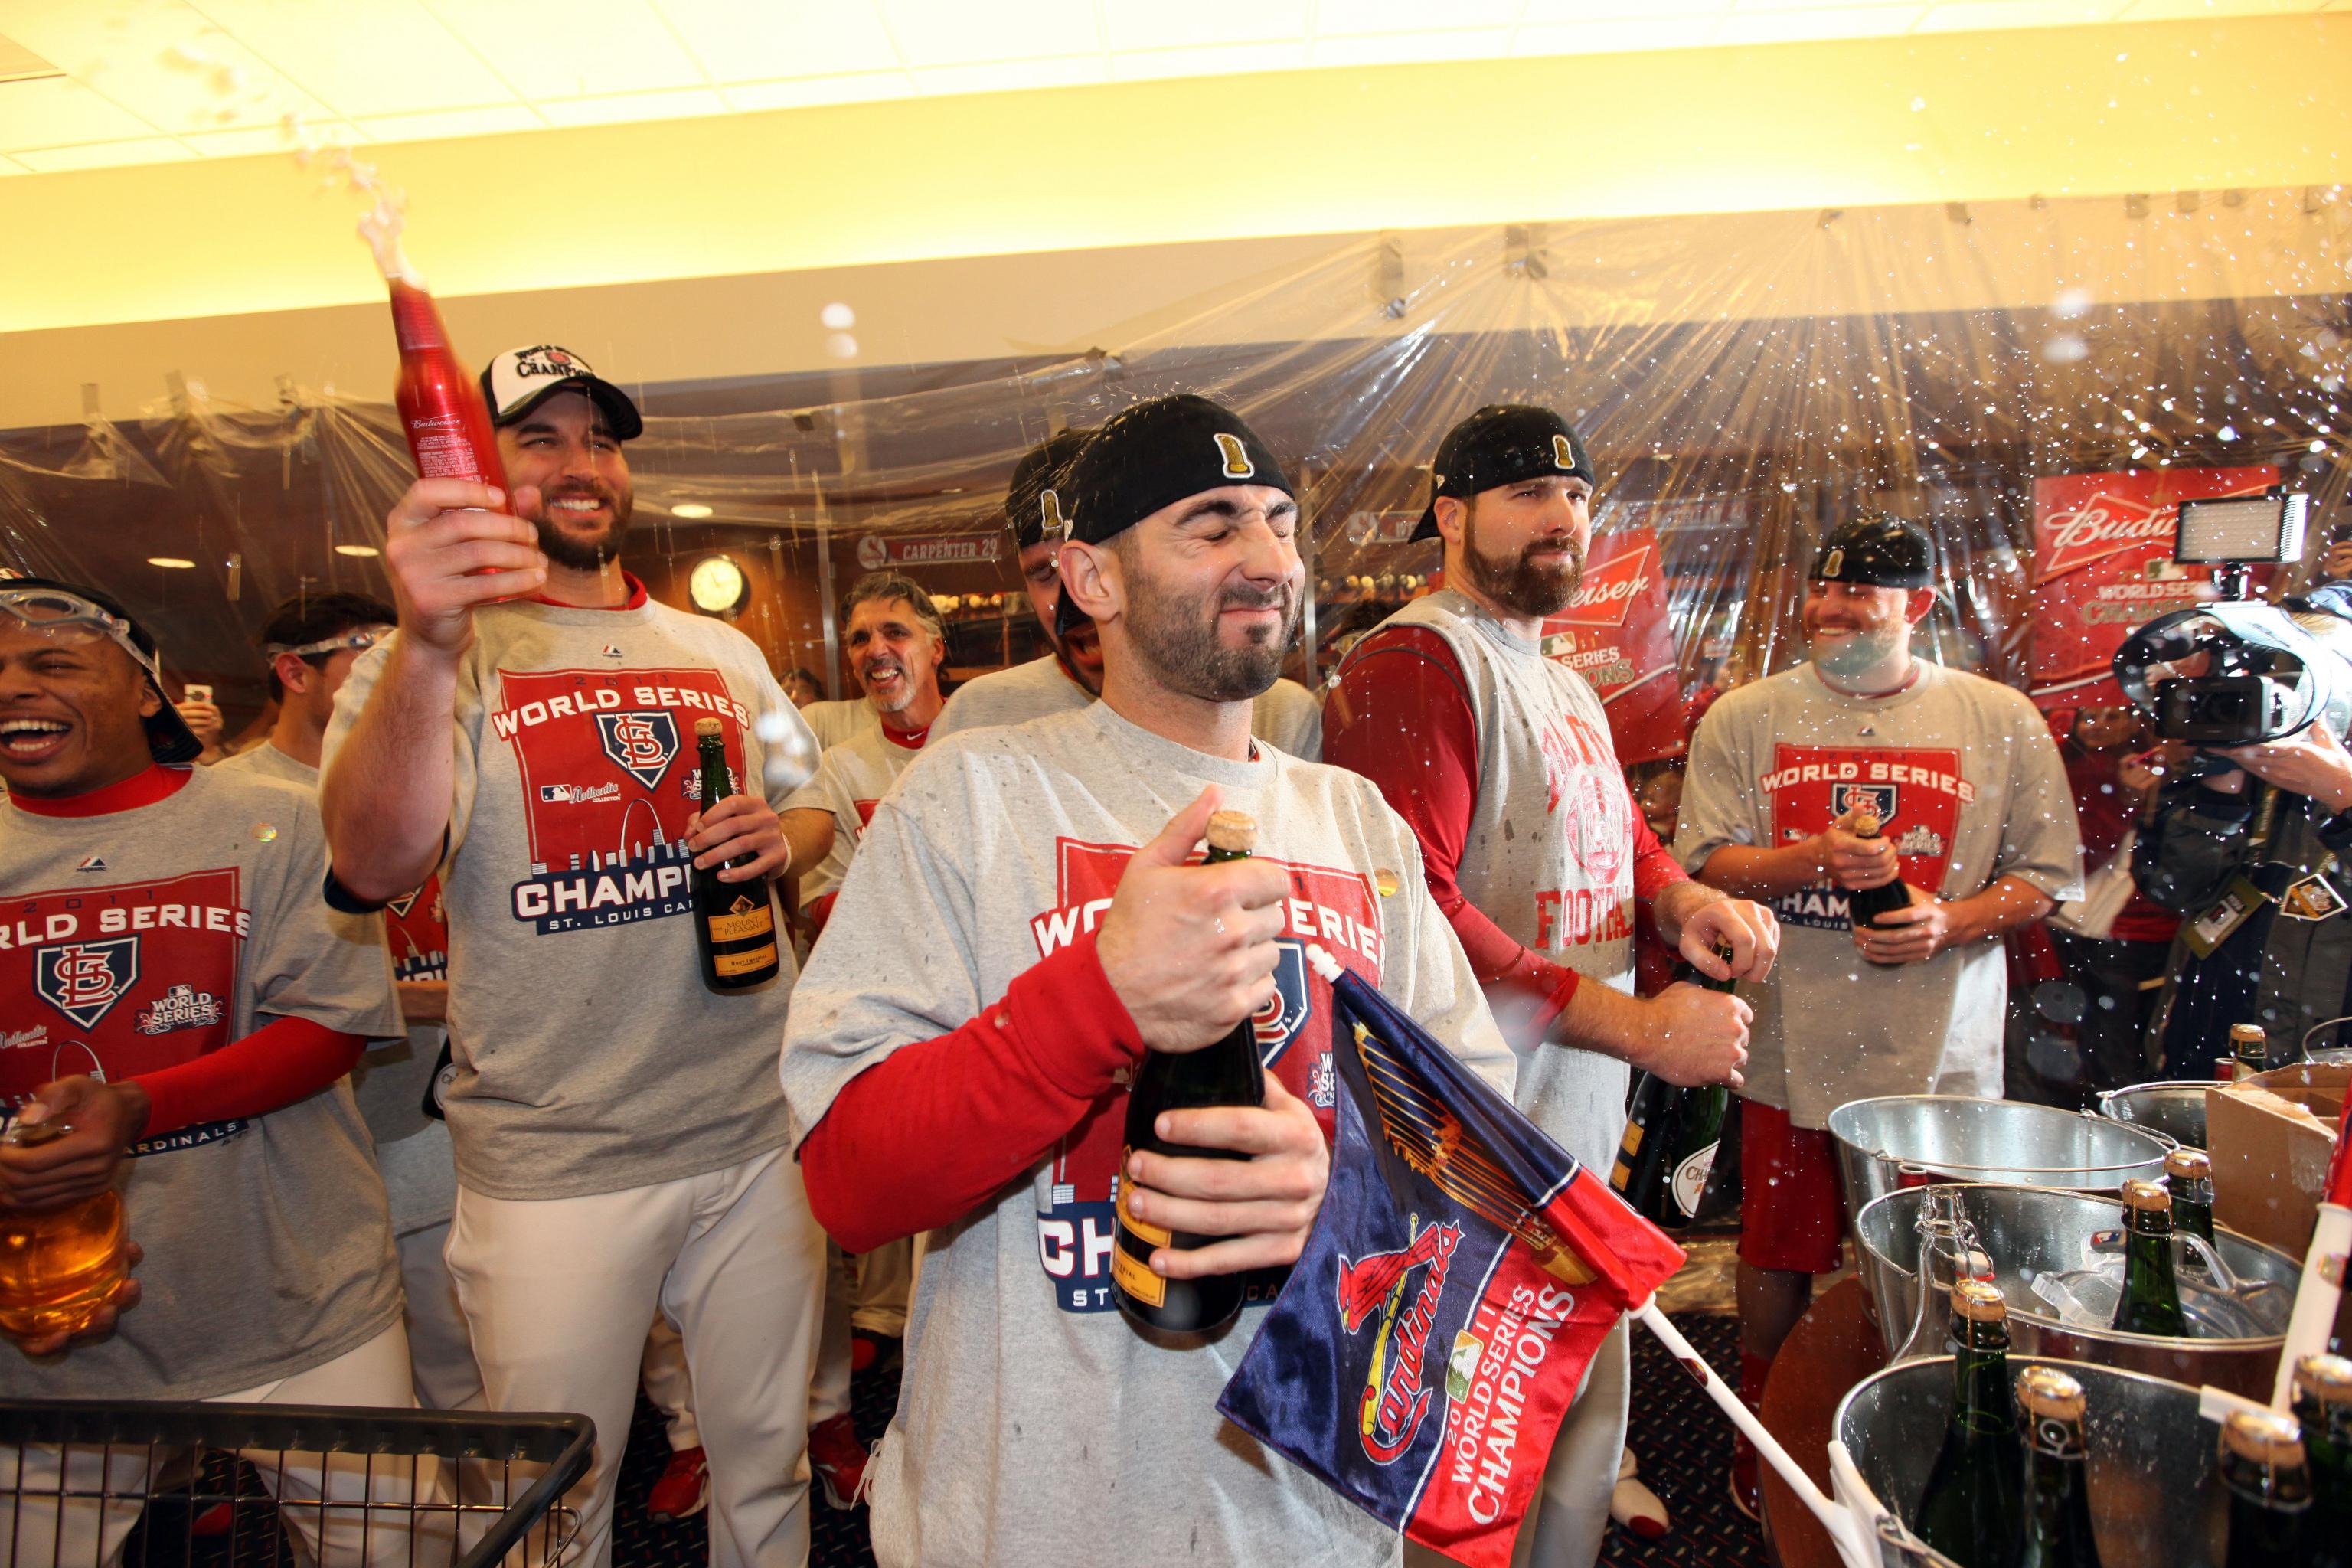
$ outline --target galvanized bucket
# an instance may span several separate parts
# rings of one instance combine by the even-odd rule
[[[2168,1143],[2151,1132],[2097,1117],[2017,1101],[1925,1095],[1885,1097],[1847,1102],[1832,1112],[1827,1126],[1836,1141],[1849,1219],[1856,1219],[1866,1205],[1899,1188],[1942,1181],[1993,1183],[2114,1193],[2126,1178],[2158,1179]]]
[[[2146,1083],[2099,1092],[2097,1110],[2101,1116],[2157,1133],[2179,1144],[2200,1150],[2206,1148],[2205,1093],[2215,1085],[2210,1080],[2165,1080]]]
[[[2183,1310],[2206,1337],[2145,1336],[2066,1323],[2033,1289],[2037,1275],[2074,1269],[2093,1232],[2113,1231],[2122,1224],[2118,1200],[2045,1188],[1966,1184],[1898,1191],[1868,1205],[1855,1224],[1859,1268],[1891,1356],[1902,1347],[1916,1321],[1919,1301],[1919,1215],[1931,1192],[1953,1191],[2008,1302],[2011,1349],[2018,1353],[2093,1362],[2195,1384],[2209,1384],[2267,1402],[2301,1270],[2299,1259],[2219,1226],[2215,1247],[2240,1288],[2234,1294],[2206,1289],[2203,1275],[2183,1268]]]
[[[2197,1388],[2112,1367],[2011,1354],[2012,1373],[2034,1364],[2055,1364],[2080,1381],[2085,1392],[2089,1493],[2095,1540],[2104,1568],[2200,1568],[2221,1562],[2226,1542],[2226,1491],[2216,1470],[2217,1427],[2200,1420]],[[1866,1378],[1847,1394],[1837,1413],[1833,1429],[1876,1503],[1907,1521],[1914,1516],[1942,1441],[1954,1388],[1950,1358],[1909,1362]]]

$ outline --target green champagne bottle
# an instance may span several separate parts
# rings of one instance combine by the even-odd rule
[[[1857,928],[1876,926],[1881,915],[1908,907],[1911,894],[1899,871],[1894,879],[1873,889],[1846,890],[1851,923]],[[1865,809],[1856,813],[1853,832],[1856,837],[1877,840],[1883,834],[1879,816]]]
[[[1729,1113],[1730,1092],[1727,1085],[1678,1088],[1646,1071],[1637,1077],[1619,1152],[1610,1177],[1611,1186],[1643,1218],[1667,1230],[1683,1230],[1696,1218]],[[1678,966],[1675,980],[1732,994],[1737,985],[1731,979],[1715,980],[1686,962]],[[1730,952],[1718,948],[1718,954],[1729,962]]]
[[[1185,1280],[1163,1279],[1150,1271],[1150,1260],[1156,1247],[1193,1248],[1217,1238],[1174,1232],[1132,1215],[1124,1174],[1127,1154],[1138,1149],[1175,1157],[1245,1159],[1240,1152],[1178,1144],[1160,1138],[1154,1128],[1158,1117],[1164,1110],[1220,1106],[1261,1106],[1265,1099],[1263,1059],[1252,1019],[1244,1018],[1216,1043],[1194,1052],[1147,1051],[1130,1086],[1118,1193],[1112,1278],[1113,1300],[1132,1322],[1164,1332],[1207,1333],[1237,1317],[1245,1297],[1245,1275],[1228,1275]],[[1214,812],[1207,827],[1207,864],[1249,858],[1254,847],[1256,824],[1244,812]]]
[[[2168,1152],[2164,1163],[2164,1184],[2169,1195],[2172,1227],[2176,1233],[2196,1235],[2211,1246],[2213,1239],[2213,1190],[2210,1158],[2203,1151],[2178,1146]]]
[[[2085,1398],[2079,1381],[2054,1367],[2034,1366],[2019,1375],[2016,1393],[2025,1425],[2025,1496],[2015,1568],[2100,1568],[2088,1499],[2086,1447],[2084,1434]]]
[[[2309,1568],[2352,1568],[2352,1359],[2328,1353],[2301,1356],[2295,1363],[2293,1412],[2304,1436],[2314,1500],[2305,1534],[2305,1563]]]
[[[772,892],[766,877],[728,883],[718,879],[719,867],[692,868],[690,878],[696,942],[704,983],[714,991],[731,992],[763,984],[780,973],[780,957]],[[702,805],[707,808],[734,794],[720,720],[706,717],[696,721]],[[740,867],[754,858],[748,853],[725,863],[726,868]]]
[[[2220,1472],[2228,1492],[2228,1541],[2223,1568],[2294,1568],[2300,1561],[2313,1496],[2301,1431],[2297,1422],[2269,1411],[2233,1410],[2224,1420],[2221,1440]]]
[[[2171,1199],[2161,1184],[2129,1179],[2123,1184],[2126,1240],[2126,1268],[2121,1294],[2111,1327],[2124,1332],[2179,1337],[2188,1331],[2180,1305],[2173,1258]]]
[[[1947,1432],[1929,1475],[1912,1528],[1923,1542],[1965,1568],[2011,1568],[2013,1549],[2021,1533],[2021,1478],[2015,1413],[2006,1363],[2008,1339],[2005,1303],[1999,1289],[1989,1282],[1961,1279],[1951,1289],[1955,1391]]]
[[[2231,1025],[2229,1033],[2230,1057],[2217,1062],[2217,1077],[2225,1082],[2242,1079],[2268,1070],[2268,1047],[2266,1033],[2260,1026],[2249,1022]]]

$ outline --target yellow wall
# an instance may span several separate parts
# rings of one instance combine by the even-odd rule
[[[2338,179],[2352,130],[2352,16],[2297,16],[1246,76],[828,108],[386,147],[380,162],[415,196],[414,254],[455,310],[451,325],[476,355],[514,339],[562,339],[634,380],[751,374],[826,366],[817,305],[856,298],[866,360],[894,363],[1083,347],[1105,325],[1156,315],[1330,248],[1290,237],[1540,219],[1566,220],[2222,187],[2298,187]],[[81,381],[99,380],[115,414],[153,396],[161,372],[179,367],[224,395],[260,396],[277,374],[370,393],[386,374],[378,283],[350,228],[350,199],[315,195],[287,158],[263,157],[0,180],[0,427],[74,416]]]

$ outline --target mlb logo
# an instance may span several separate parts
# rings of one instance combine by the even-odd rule
[[[61,943],[37,951],[35,985],[40,995],[82,1029],[92,1028],[136,984],[139,975],[138,937],[125,936],[105,941]]]
[[[1896,815],[1898,795],[1897,786],[1893,784],[1844,783],[1835,786],[1833,795],[1833,815],[1840,816],[1860,809],[1870,810],[1883,825],[1894,820]]]
[[[598,712],[594,716],[604,751],[608,758],[648,790],[656,788],[679,750],[679,733],[675,716],[666,710],[620,713]]]
[[[1251,1026],[1265,1065],[1272,1067],[1281,1057],[1307,1020],[1309,1006],[1307,972],[1301,947],[1295,942],[1278,943],[1278,958],[1275,972],[1276,993],[1251,1017]]]

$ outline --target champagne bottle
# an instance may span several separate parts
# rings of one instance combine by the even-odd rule
[[[1611,1186],[1644,1219],[1671,1231],[1685,1228],[1696,1215],[1730,1110],[1728,1086],[1677,1087],[1645,1070],[1635,1080],[1625,1130],[1610,1178]],[[1728,994],[1736,992],[1736,984],[1729,977],[1717,981],[1686,961],[1678,966],[1675,980]],[[1731,955],[1727,949],[1717,950],[1727,963]]]
[[[2169,1196],[2172,1228],[2177,1233],[2196,1235],[2210,1245],[2213,1242],[2212,1211],[2214,1199],[2210,1157],[2203,1151],[2178,1146],[2168,1152],[2164,1163],[2164,1183]]]
[[[2295,1363],[2293,1412],[2304,1436],[2313,1500],[2305,1534],[2305,1563],[2311,1568],[2352,1568],[2352,1359],[2328,1353],[2301,1356]]]
[[[1908,907],[1911,899],[1907,885],[1902,880],[1899,868],[1895,879],[1876,888],[1846,890],[1851,923],[1857,928],[1874,926],[1882,915]],[[1866,807],[1856,811],[1853,831],[1856,837],[1875,840],[1883,835],[1879,817]]]
[[[1157,1247],[1193,1248],[1215,1239],[1170,1230],[1131,1215],[1124,1172],[1128,1155],[1138,1149],[1173,1157],[1242,1159],[1241,1152],[1179,1144],[1160,1138],[1154,1128],[1161,1111],[1214,1106],[1262,1105],[1265,1100],[1263,1060],[1253,1021],[1244,1017],[1218,1042],[1193,1052],[1147,1051],[1130,1087],[1116,1208],[1116,1240],[1111,1260],[1113,1297],[1123,1312],[1139,1325],[1165,1332],[1206,1333],[1237,1317],[1244,1298],[1244,1276],[1228,1275],[1185,1280],[1161,1279],[1149,1266]],[[1207,864],[1248,858],[1254,847],[1256,824],[1244,813],[1219,810],[1209,820]]]
[[[2025,1426],[2025,1495],[2015,1568],[2100,1568],[2090,1515],[2084,1428],[2086,1399],[2078,1380],[2053,1367],[2037,1366],[2027,1369],[2017,1380],[2016,1392]]]
[[[1950,1289],[1955,1390],[1945,1437],[1930,1471],[1912,1528],[1924,1543],[1966,1568],[2010,1568],[2013,1546],[2021,1533],[2021,1498],[2016,1418],[2005,1359],[2009,1342],[2004,1299],[1996,1285],[1963,1279]]]
[[[2231,1025],[2229,1032],[2230,1056],[2216,1061],[2216,1078],[2224,1082],[2238,1080],[2268,1070],[2268,1047],[2266,1034],[2261,1026],[2250,1023],[2240,1023]]]
[[[2220,1471],[2228,1493],[2228,1539],[2223,1568],[2294,1568],[2298,1563],[2313,1496],[2301,1430],[2297,1422],[2271,1411],[2232,1410],[2223,1422],[2220,1451]]]
[[[2161,1184],[2136,1179],[2123,1183],[2126,1246],[2125,1277],[2112,1327],[2121,1332],[2182,1337],[2188,1331],[2179,1302],[2173,1256],[2171,1199]]]
[[[717,875],[721,867],[692,869],[691,886],[696,939],[703,980],[714,991],[731,992],[760,984],[779,973],[780,959],[772,892],[766,877],[733,882],[721,881]],[[722,725],[715,717],[696,721],[702,805],[706,811],[735,792],[725,754]],[[739,868],[755,858],[747,852],[724,864],[725,868]]]

